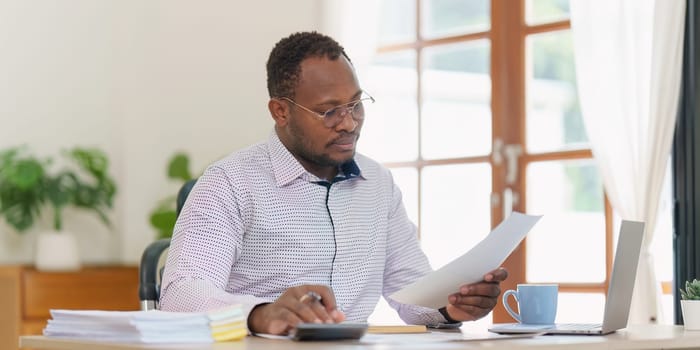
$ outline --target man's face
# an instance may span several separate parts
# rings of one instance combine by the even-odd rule
[[[327,127],[322,119],[310,112],[289,102],[289,117],[287,125],[283,128],[287,146],[294,155],[308,168],[322,168],[335,167],[351,159],[354,155],[362,124],[362,120],[356,122],[349,113],[337,126]],[[311,57],[301,62],[301,72],[294,96],[291,97],[296,103],[320,114],[334,107],[358,100],[362,93],[352,67],[346,58],[342,56],[335,60],[331,60],[325,57]]]

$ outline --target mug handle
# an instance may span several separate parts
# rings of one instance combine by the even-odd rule
[[[512,310],[509,305],[507,301],[508,296],[513,295],[514,299],[515,297],[516,302],[518,302],[518,295],[517,291],[513,290],[508,290],[503,294],[502,298],[502,302],[506,310],[510,315],[512,317],[519,323],[521,323],[521,316],[517,313]]]

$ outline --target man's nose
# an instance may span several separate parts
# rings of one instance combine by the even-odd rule
[[[342,111],[340,116],[341,120],[336,126],[336,130],[343,130],[349,132],[351,132],[355,130],[359,124],[355,119],[353,115],[353,108],[347,108]]]

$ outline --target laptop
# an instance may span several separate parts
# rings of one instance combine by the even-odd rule
[[[620,231],[605,307],[603,324],[568,324],[532,325],[516,323],[495,324],[488,330],[497,333],[507,334],[530,333],[557,334],[580,335],[604,335],[626,327],[631,304],[631,299],[633,291],[644,231],[644,223],[640,222],[623,220]]]

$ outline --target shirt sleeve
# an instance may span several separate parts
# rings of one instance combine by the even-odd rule
[[[432,271],[427,258],[421,248],[418,240],[416,227],[408,218],[402,202],[401,192],[397,186],[393,184],[391,209],[389,215],[387,251],[387,259],[384,274],[383,296],[405,322],[409,324],[416,324],[433,325],[448,322],[438,310],[420,306],[400,303],[388,297],[392,294]]]
[[[251,309],[258,304],[269,301],[250,295],[237,295],[226,291],[233,265],[237,259],[241,246],[241,240],[244,230],[238,204],[233,187],[223,170],[216,167],[210,167],[198,180],[188,197],[175,227],[166,263],[160,297],[160,306],[161,310],[186,312],[205,311],[234,304],[240,304],[247,319]]]

